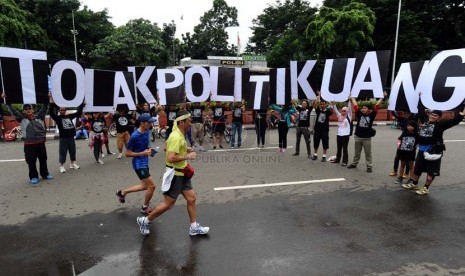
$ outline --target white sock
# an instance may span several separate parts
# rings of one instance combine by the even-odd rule
[[[314,156],[318,156],[315,152]]]
[[[190,226],[192,229],[196,229],[197,227],[197,223],[195,222],[193,224],[192,222]]]
[[[144,223],[146,224],[150,224],[150,220],[147,219],[147,217],[144,218]]]
[[[326,153],[325,155],[324,153],[322,157],[326,157]]]

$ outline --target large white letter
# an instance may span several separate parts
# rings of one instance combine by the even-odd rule
[[[256,82],[255,96],[254,99],[254,105],[253,109],[256,110],[262,109],[261,108],[261,101],[263,89],[263,85],[265,82],[269,82],[269,76],[261,76],[258,75],[254,76],[250,76],[250,82]]]
[[[376,52],[367,52],[367,53],[361,65],[360,69],[353,85],[351,93],[352,97],[357,97],[361,90],[369,90],[373,91],[374,98],[384,98],[383,87],[379,67],[377,56]],[[371,81],[367,82],[365,80],[369,72]]]
[[[114,104],[115,106],[119,104],[127,104],[129,110],[136,110],[136,106],[135,105],[134,100],[132,97],[131,92],[123,72],[116,72],[115,76],[114,97]],[[118,96],[120,93],[120,89],[123,93],[123,97]]]
[[[184,79],[183,74],[179,69],[158,69],[157,72],[158,77],[157,86],[159,94],[160,102],[161,105],[165,105],[167,104],[166,97],[166,93],[167,89],[177,88],[178,87],[182,85]],[[167,76],[168,75],[172,75],[174,79],[170,82],[168,81]]]
[[[298,99],[298,90],[299,84],[302,89],[307,99],[315,99],[316,95],[309,83],[308,78],[316,63],[316,60],[307,60],[299,75],[298,73],[298,61],[291,61],[290,65],[291,87],[291,99]]]
[[[186,96],[189,101],[194,102],[203,102],[207,100],[210,94],[210,79],[208,71],[205,67],[196,66],[189,68],[185,73],[184,78],[185,76],[185,82]],[[202,77],[203,85],[203,90],[201,95],[199,96],[195,96],[193,92],[192,82],[194,74],[198,74]]]
[[[356,58],[348,58],[347,61],[347,65],[345,69],[345,77],[342,71],[337,71],[333,74],[333,67],[334,59],[327,59],[325,65],[322,83],[321,88],[321,97],[327,101],[342,102],[347,101],[350,95],[352,81],[354,69],[355,62]],[[344,77],[343,88],[339,93],[334,93],[331,91],[329,89],[330,82],[339,81]],[[351,95],[352,97],[356,97],[358,94],[356,95]],[[341,67],[336,69],[342,69]]]
[[[442,63],[448,58],[452,56],[457,56],[461,58],[463,64],[465,60],[465,49],[458,49],[454,50],[443,51],[439,53],[431,60],[426,68],[422,73],[419,80],[421,88],[421,99],[424,106],[431,109],[448,110],[452,110],[461,104],[465,98],[465,72],[459,70],[464,66],[459,66],[456,68],[441,68],[442,70],[446,70],[446,75],[454,75],[454,77],[446,77],[445,87],[454,87],[455,89],[451,97],[446,101],[437,102],[433,98],[433,89],[434,81],[438,72],[438,70]],[[439,93],[442,91],[438,91],[434,93]]]
[[[147,85],[150,78],[154,72],[156,68],[155,66],[146,66],[143,71],[139,78],[137,80],[136,72],[136,68],[134,67],[128,67],[128,71],[133,73],[136,90],[138,89],[147,102],[148,103],[157,103],[157,101],[150,90]],[[154,83],[153,86],[156,90],[156,83]],[[137,96],[136,94],[136,98],[137,100]]]
[[[51,80],[51,91],[55,104],[61,107],[76,107],[80,105],[84,100],[85,94],[85,76],[84,69],[78,63],[74,61],[63,60],[56,63],[52,69]],[[76,94],[74,99],[68,101],[63,97],[62,84],[62,75],[65,70],[70,70],[74,72],[76,84]],[[65,80],[66,82],[71,81],[69,80]]]

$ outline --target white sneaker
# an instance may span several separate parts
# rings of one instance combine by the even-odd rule
[[[122,158],[122,153],[119,153],[117,158],[120,159]]]
[[[104,163],[100,158],[97,162],[102,165],[104,164]]]
[[[199,146],[199,150],[203,152],[205,152],[205,150],[203,146]]]
[[[80,169],[80,165],[79,167],[76,163],[71,163],[70,165],[70,169],[76,169],[74,170]]]
[[[136,221],[139,226],[140,230],[140,233],[143,235],[149,235],[150,233],[150,228],[149,230],[150,222],[146,222],[146,221],[145,217],[137,217]]]
[[[194,228],[190,227],[189,232],[189,233],[191,236],[198,235],[204,235],[208,233],[209,231],[209,227],[203,227],[198,222],[196,228]]]
[[[66,171],[64,167],[65,166],[60,166],[60,170],[59,168],[60,172],[61,173],[65,173]]]
[[[101,153],[101,157],[104,158],[105,156],[105,154],[103,153]]]

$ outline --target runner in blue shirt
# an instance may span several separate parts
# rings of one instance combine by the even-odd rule
[[[133,133],[130,138],[126,148],[126,157],[133,157],[132,164],[135,171],[141,181],[140,183],[127,188],[123,190],[117,190],[116,195],[118,198],[120,203],[125,203],[125,198],[128,193],[143,191],[145,192],[144,202],[140,211],[145,214],[150,214],[152,209],[149,204],[156,187],[154,181],[149,172],[149,163],[148,156],[152,155],[157,152],[149,146],[149,129],[155,119],[148,114],[141,114],[138,118],[139,127]]]

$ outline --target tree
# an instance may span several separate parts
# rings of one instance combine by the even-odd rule
[[[347,5],[337,9],[323,6],[320,11],[308,25],[306,33],[307,37],[315,48],[320,58],[329,58],[348,57],[353,56],[353,52],[364,51],[373,45],[372,35],[374,31],[374,25],[376,20],[374,12],[363,3],[356,2],[352,2]]]
[[[80,6],[79,0],[15,0],[20,7],[32,13],[35,22],[45,30],[49,39],[43,50],[47,51],[49,60],[75,59],[73,31],[72,13],[74,10],[75,25],[78,35],[76,35],[78,52],[78,61],[88,63],[88,55],[98,42],[111,33],[114,27],[109,21],[109,18],[106,10],[94,13],[85,6],[82,10],[79,10]]]
[[[190,42],[189,53],[192,58],[203,59],[210,55],[217,55],[221,56],[230,55],[235,55],[234,49],[227,43],[228,35],[225,28],[238,26],[237,15],[237,8],[228,6],[225,0],[213,0],[213,8],[206,12],[200,19],[200,24],[194,27],[194,33],[190,37]]]
[[[318,8],[311,7],[308,2],[299,0],[287,0],[283,3],[279,1],[274,5],[268,7],[252,21],[253,25],[251,28],[253,32],[250,42],[247,46],[246,52],[267,55],[268,66],[273,67],[281,67],[289,65],[289,60],[300,60],[313,57],[314,52],[309,43],[305,38],[305,30]]]
[[[116,28],[112,34],[104,39],[101,43],[97,44],[96,49],[90,53],[91,58],[94,59],[95,66],[106,69],[120,70],[124,70],[129,66],[141,66],[156,65],[160,67],[164,67],[168,65],[169,61],[169,48],[164,44],[161,30],[156,23],[152,24],[150,21],[143,19],[130,20],[126,25]]]
[[[47,44],[47,36],[44,30],[38,25],[34,21],[31,14],[27,11],[23,10],[12,0],[0,0],[0,46],[3,46],[19,48],[27,48],[40,49]]]

